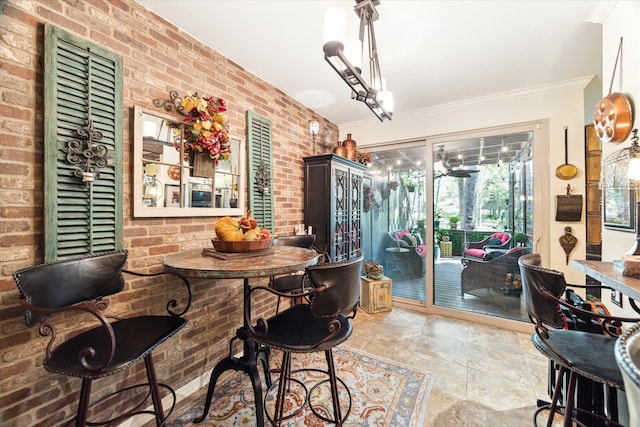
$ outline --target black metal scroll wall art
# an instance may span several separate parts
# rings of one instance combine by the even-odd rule
[[[185,116],[187,116],[188,112],[184,106],[182,106],[182,102],[183,98],[179,96],[177,91],[169,91],[170,100],[165,100],[155,99],[152,101],[154,106],[159,107],[163,107],[167,112],[171,111],[173,107],[180,113]],[[193,94],[194,99],[198,97],[197,92]]]
[[[103,138],[103,133],[93,128],[93,120],[89,120],[88,126],[77,128],[78,139],[72,139],[68,141],[66,146],[61,150],[67,154],[66,158],[69,163],[73,165],[80,165],[73,172],[74,176],[80,178],[85,182],[87,186],[96,179],[100,177],[100,175],[96,168],[102,168],[108,165],[108,149],[105,145],[95,143]]]
[[[271,177],[268,165],[263,161],[261,161],[257,169],[255,176],[255,184],[257,187],[259,192],[263,194],[268,194],[270,191],[270,185]]]

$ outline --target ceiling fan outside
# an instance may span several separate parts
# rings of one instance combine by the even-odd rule
[[[478,173],[479,171],[480,170],[470,169],[457,168],[453,168],[448,171],[449,172],[445,175],[448,176],[459,178],[468,178],[472,176],[471,174]]]
[[[446,157],[444,153],[444,147],[440,145],[439,149],[439,153],[440,161],[443,167],[441,168],[433,168],[440,172],[436,178],[443,176],[449,176],[457,178],[469,178],[473,175],[470,174],[478,173],[480,171],[477,169],[467,169],[463,167],[452,167],[449,161]]]

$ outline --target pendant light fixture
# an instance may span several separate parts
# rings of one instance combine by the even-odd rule
[[[342,41],[336,40],[327,41],[323,47],[325,59],[347,84],[352,90],[352,98],[365,103],[380,121],[391,120],[393,107],[393,97],[391,92],[386,90],[384,79],[381,76],[373,24],[379,17],[375,7],[381,1],[377,0],[357,0],[354,10],[360,21],[359,38],[360,56],[364,57],[365,43],[368,49],[369,81],[363,76],[361,67],[357,66],[357,60],[350,60],[345,52],[345,45]]]

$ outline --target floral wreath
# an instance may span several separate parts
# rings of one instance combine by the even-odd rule
[[[223,113],[227,111],[224,99],[210,96],[199,97],[189,92],[187,96],[182,99],[179,110],[186,116],[182,121],[185,125],[184,138],[183,142],[185,151],[208,153],[210,158],[215,161],[216,167],[219,160],[228,160],[231,150],[227,121]],[[182,124],[170,124],[174,135],[174,147],[179,150]]]

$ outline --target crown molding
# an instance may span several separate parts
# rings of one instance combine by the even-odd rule
[[[598,0],[593,6],[591,10],[585,19],[586,22],[597,24],[603,24],[606,19],[610,13],[617,3],[617,1],[612,1]]]
[[[394,112],[394,119],[418,117],[435,114],[453,112],[473,106],[495,103],[495,102],[535,95],[565,90],[575,90],[584,89],[595,78],[595,74],[583,77],[572,79],[521,89],[480,97],[468,99],[467,100],[438,105],[402,112]],[[373,119],[364,119],[362,120],[344,123],[339,126],[341,128],[356,126],[373,122]]]
[[[416,116],[423,116],[429,114],[434,114],[454,111],[477,105],[494,103],[500,101],[511,99],[564,90],[569,90],[584,89],[595,76],[588,76],[551,83],[518,90],[504,92],[487,96],[479,97],[457,102],[449,103],[401,113],[396,113],[396,118]]]

